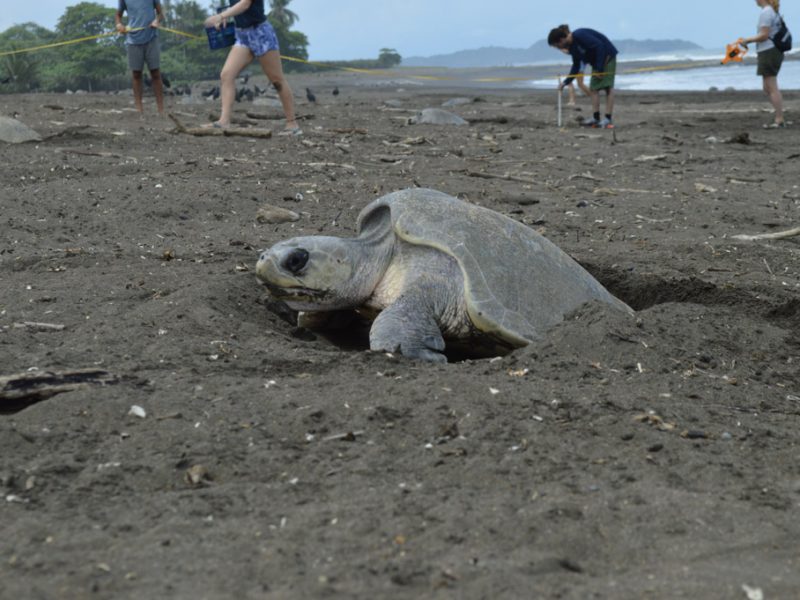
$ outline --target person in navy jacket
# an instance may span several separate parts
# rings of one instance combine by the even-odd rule
[[[548,44],[572,57],[573,63],[569,74],[560,88],[570,85],[575,77],[580,73],[583,64],[592,65],[592,76],[589,84],[594,115],[584,121],[584,125],[599,128],[613,128],[614,87],[617,49],[605,35],[592,29],[581,28],[571,32],[568,25],[562,25],[550,31],[548,38]],[[599,90],[606,90],[606,115],[601,119]]]

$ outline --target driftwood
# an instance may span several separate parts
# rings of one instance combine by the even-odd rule
[[[34,331],[60,331],[64,329],[66,325],[41,322],[27,322],[14,323],[13,326],[16,329],[26,329]]]
[[[467,170],[460,171],[471,177],[490,179],[497,179],[544,186],[554,191],[556,189],[551,185],[545,182],[538,181],[534,179],[519,176],[507,173],[499,174],[475,171],[467,169]]]
[[[175,123],[176,127],[174,131],[176,133],[186,134],[196,136],[234,136],[258,138],[264,139],[271,138],[274,133],[270,130],[252,128],[238,128],[231,127],[227,128],[203,127],[186,127],[172,114],[168,114],[169,118]]]
[[[114,384],[118,382],[116,377],[104,370],[98,369],[81,369],[60,372],[40,371],[26,372],[8,376],[0,376],[0,413],[18,411],[32,404],[49,398],[60,393],[78,390],[91,385],[99,385]]]
[[[752,235],[741,234],[732,236],[733,239],[748,241],[763,240],[772,240],[783,239],[800,235],[800,227],[795,228],[783,231],[771,233],[767,233]]]
[[[509,123],[510,119],[504,116],[498,116],[496,117],[485,117],[467,118],[465,119],[468,123],[473,124],[484,123],[505,124]]]

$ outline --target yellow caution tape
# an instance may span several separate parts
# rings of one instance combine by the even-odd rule
[[[683,63],[623,70],[618,70],[614,72],[593,72],[590,76],[599,77],[614,74],[626,74],[652,72],[718,65],[718,61],[708,61],[708,65],[701,62]],[[28,48],[0,52],[0,57],[43,50],[90,41],[121,34],[117,30],[113,31],[66,41],[56,42]],[[318,67],[370,75],[397,75],[385,71],[341,66],[317,62],[281,55],[283,60],[306,64]],[[518,81],[530,81],[532,77],[485,77],[470,80],[477,82],[492,83]],[[159,29],[194,40],[205,40],[205,37],[159,25]],[[409,78],[424,80],[455,80],[455,77],[427,75],[405,75]],[[558,79],[570,77],[568,75],[558,74],[540,77],[537,79]],[[143,30],[143,28],[126,29],[125,33]],[[580,77],[587,74],[580,73],[572,77]]]

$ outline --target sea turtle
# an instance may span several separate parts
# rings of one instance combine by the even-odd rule
[[[373,320],[369,334],[371,350],[399,352],[406,356],[445,363],[445,339],[449,349],[467,350],[469,355],[490,356],[504,353],[539,339],[568,313],[587,302],[595,299],[632,314],[632,309],[616,298],[562,250],[530,228],[493,210],[470,204],[439,191],[417,188],[393,192],[368,204],[357,217],[357,237],[308,236],[286,240],[261,253],[256,266],[256,276],[264,282],[273,296],[299,312],[354,310]]]
[[[451,112],[437,108],[426,108],[419,112],[414,116],[408,119],[408,124],[422,124],[445,125],[454,125],[459,126],[468,125],[468,122],[459,116]]]
[[[23,123],[15,119],[0,115],[0,141],[11,143],[21,143],[31,141],[41,141],[42,139],[38,133]]]

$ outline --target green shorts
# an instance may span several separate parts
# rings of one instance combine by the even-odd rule
[[[610,89],[614,87],[616,67],[616,59],[614,58],[607,63],[605,70],[601,74],[595,75],[593,71],[590,82],[590,89],[596,91],[604,89]]]
[[[783,61],[784,55],[781,51],[774,47],[763,52],[759,52],[757,56],[758,60],[757,75],[767,77],[776,77],[780,70]]]

